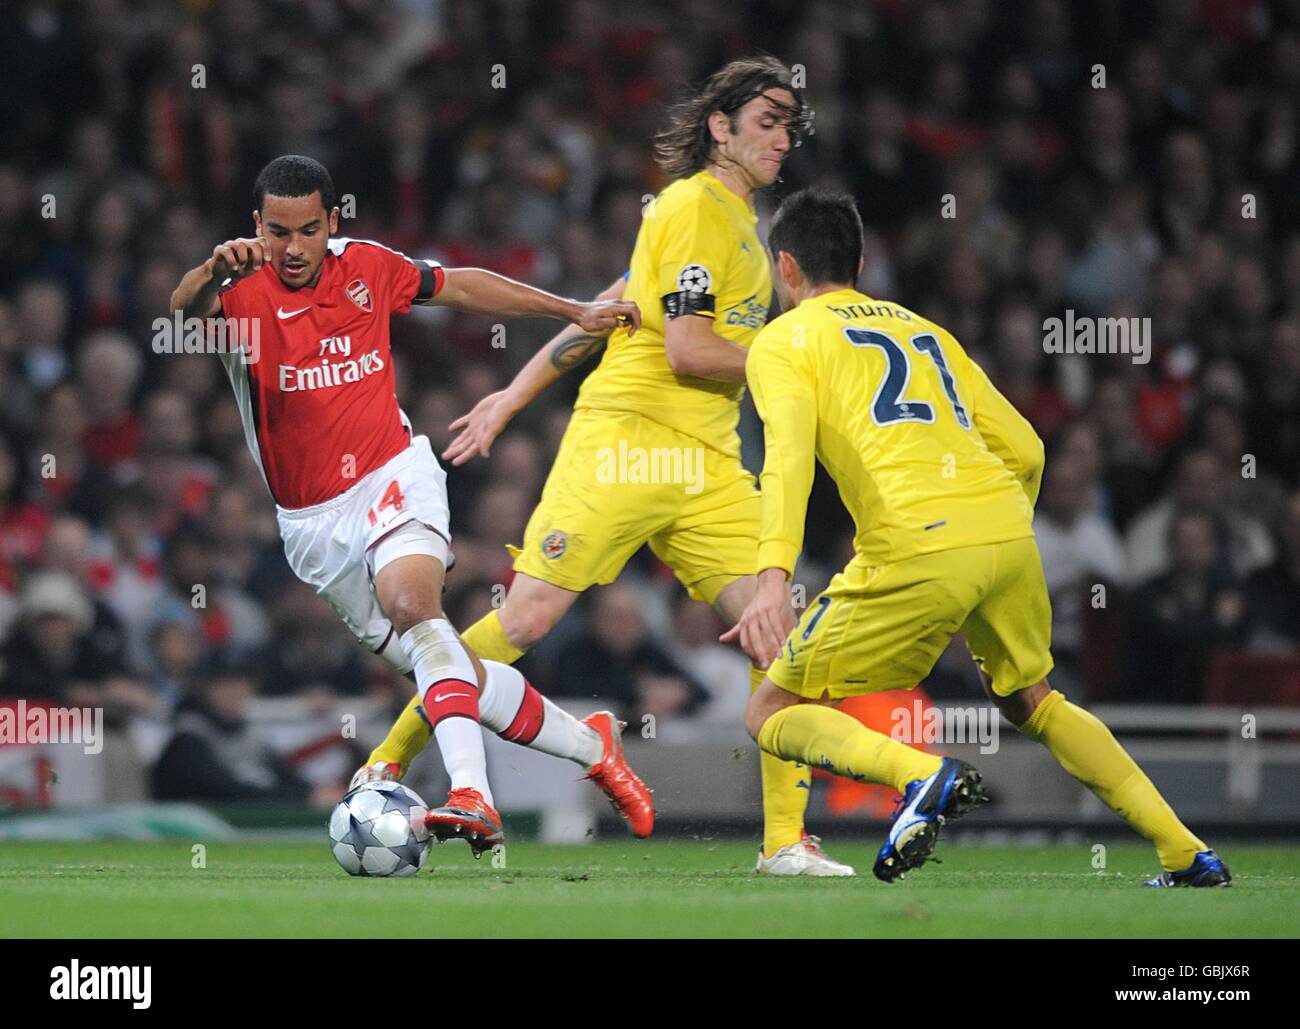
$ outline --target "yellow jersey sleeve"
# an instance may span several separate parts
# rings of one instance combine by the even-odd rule
[[[665,204],[646,217],[652,221],[656,300],[680,295],[687,308],[677,312],[669,301],[664,301],[666,316],[671,317],[678,313],[691,313],[713,317],[716,313],[716,301],[720,286],[725,280],[730,251],[735,245],[735,235],[720,205],[706,199],[697,202]]]
[[[961,355],[959,359],[963,365],[962,380],[967,386],[971,400],[973,424],[989,449],[1010,469],[1028,496],[1031,506],[1035,505],[1040,491],[1045,460],[1044,444],[1028,420],[998,391],[982,368],[959,348],[954,348]]]
[[[779,567],[792,574],[802,547],[808,501],[815,473],[818,408],[816,373],[802,339],[795,339],[789,325],[772,324],[760,332],[745,362],[747,381],[764,426],[765,462],[760,478],[762,500],[757,569]]]

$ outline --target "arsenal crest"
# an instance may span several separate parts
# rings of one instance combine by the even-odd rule
[[[362,279],[358,278],[346,285],[345,294],[356,306],[367,313],[371,313],[373,308],[371,291]]]

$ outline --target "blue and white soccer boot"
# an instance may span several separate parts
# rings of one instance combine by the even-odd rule
[[[1197,853],[1192,863],[1186,868],[1174,872],[1165,871],[1155,878],[1145,881],[1144,886],[1153,888],[1190,887],[1209,887],[1230,886],[1232,879],[1230,871],[1213,850],[1205,850]]]
[[[879,851],[873,869],[875,876],[886,883],[904,878],[906,872],[919,867],[929,858],[937,843],[939,830],[945,822],[958,818],[989,798],[983,788],[981,775],[971,764],[952,758],[944,758],[941,768],[928,778],[909,783],[885,843]]]

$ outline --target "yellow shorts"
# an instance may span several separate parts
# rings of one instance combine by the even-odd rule
[[[854,559],[805,611],[778,660],[768,669],[768,678],[785,690],[809,698],[850,696],[900,688],[913,688],[928,674],[956,631],[963,632],[975,661],[992,680],[994,692],[1004,697],[1043,679],[1053,667],[1050,651],[1051,610],[1038,550],[1032,536],[1005,542],[946,550],[872,568]]]
[[[693,597],[711,603],[726,583],[755,572],[761,501],[754,478],[737,459],[727,456],[686,435],[635,414],[577,412],[571,420],[537,506],[526,527],[522,548],[510,547],[516,571],[575,592],[614,581],[633,554],[646,543],[674,572]]]

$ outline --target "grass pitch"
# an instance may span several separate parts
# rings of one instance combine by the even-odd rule
[[[1141,879],[1158,871],[1152,849],[1142,844],[1109,845],[1105,872],[1093,871],[1089,846],[1004,847],[940,844],[940,859],[891,886],[870,876],[874,844],[837,842],[832,853],[858,867],[857,879],[776,879],[753,874],[754,847],[748,843],[699,841],[602,842],[572,848],[520,842],[509,845],[507,869],[473,861],[460,843],[435,847],[425,870],[412,879],[352,879],[336,866],[322,838],[321,843],[208,843],[205,868],[194,868],[187,843],[8,843],[0,847],[0,935],[7,937],[445,937],[451,936],[714,937],[1294,937],[1300,924],[1300,846],[1227,846],[1220,851],[1235,875],[1230,889],[1157,891],[1140,888]]]

